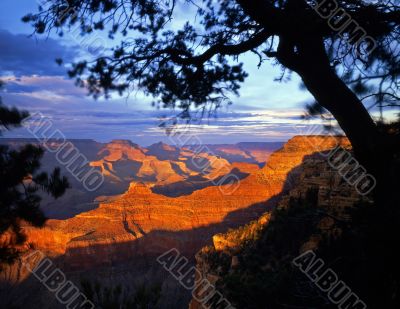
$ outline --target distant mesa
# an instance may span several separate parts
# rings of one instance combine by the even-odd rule
[[[139,145],[134,143],[130,140],[122,139],[116,139],[112,140],[109,144],[116,144],[125,145],[133,147],[139,147]]]
[[[147,147],[148,151],[163,151],[168,152],[177,151],[178,149],[177,147],[173,146],[170,145],[163,142],[157,142],[159,143],[155,143]]]
[[[148,149],[147,155],[154,156],[158,159],[161,160],[171,160],[175,161],[179,160],[180,151],[181,150],[176,147],[161,142],[153,144],[146,148]]]

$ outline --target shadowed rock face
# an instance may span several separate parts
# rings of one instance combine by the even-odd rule
[[[180,197],[171,197],[154,193],[149,186],[142,182],[132,182],[125,193],[109,202],[101,203],[97,209],[82,213],[68,220],[49,220],[45,228],[38,230],[28,226],[24,228],[28,236],[28,242],[54,256],[60,256],[65,266],[70,269],[92,268],[99,266],[109,266],[142,256],[156,256],[174,247],[191,256],[203,246],[209,243],[213,235],[241,225],[259,217],[264,212],[274,206],[279,195],[296,185],[301,168],[301,164],[304,158],[316,152],[330,149],[336,146],[337,142],[344,146],[349,146],[347,139],[322,137],[294,137],[281,149],[272,154],[267,164],[260,170],[256,170],[251,166],[245,165],[241,168],[249,173],[247,177],[236,183],[208,187]]]

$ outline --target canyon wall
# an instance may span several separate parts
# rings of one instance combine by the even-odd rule
[[[49,220],[45,227],[38,230],[28,226],[24,228],[28,236],[27,242],[39,249],[47,251],[52,255],[61,254],[67,268],[93,267],[116,264],[139,256],[158,255],[173,247],[191,256],[204,245],[211,241],[212,235],[246,223],[256,218],[261,214],[274,206],[278,197],[296,184],[302,169],[301,164],[305,158],[317,152],[333,148],[338,143],[344,146],[349,146],[347,139],[328,137],[314,137],[294,137],[281,149],[272,154],[268,162],[262,169],[253,172],[247,177],[238,182],[216,186],[211,186],[181,197],[170,197],[153,193],[146,184],[139,182],[132,182],[127,192],[110,202],[102,203],[96,209],[79,214],[73,218],[65,220]],[[245,164],[242,169],[248,171],[249,167]],[[51,235],[63,235],[63,237],[55,237]],[[235,167],[240,169],[240,163]]]
[[[155,261],[157,256],[172,248],[177,248],[187,258],[192,259],[197,251],[213,242],[222,248],[232,246],[229,242],[225,243],[223,237],[218,236],[232,228],[237,228],[260,217],[265,212],[275,208],[281,198],[300,183],[307,181],[314,181],[305,176],[303,163],[311,158],[319,158],[319,152],[330,150],[338,145],[349,147],[348,139],[340,137],[305,136],[297,136],[288,141],[282,148],[272,154],[266,164],[261,168],[249,163],[238,163],[230,164],[232,175],[239,173],[247,175],[232,182],[217,177],[214,185],[194,191],[191,194],[175,197],[154,193],[150,185],[140,181],[132,181],[127,191],[123,194],[99,203],[98,208],[78,214],[72,218],[63,220],[49,220],[44,228],[38,229],[27,225],[23,227],[28,239],[20,250],[29,253],[32,248],[40,250],[53,259],[62,270],[73,275],[84,272],[94,277],[99,271],[110,276],[109,272],[119,268],[123,274],[135,273],[132,268],[120,266],[125,264],[134,263],[138,264]],[[19,265],[15,265],[8,270],[8,281],[15,273],[23,273],[15,269]],[[268,222],[268,216],[261,221]],[[20,276],[18,280],[24,280],[24,276]]]
[[[355,206],[359,204],[370,204],[373,200],[368,196],[360,195],[354,186],[349,184],[337,170],[328,164],[327,159],[316,156],[309,156],[302,162],[301,167],[297,172],[298,176],[296,184],[281,197],[275,209],[264,213],[257,219],[230,231],[213,235],[211,245],[203,247],[196,255],[197,281],[208,280],[215,288],[208,293],[199,293],[200,286],[193,290],[193,296],[188,309],[202,309],[204,304],[210,305],[206,299],[217,291],[235,308],[252,308],[267,298],[269,294],[290,293],[282,290],[291,288],[291,284],[296,284],[295,275],[288,272],[296,270],[290,263],[296,256],[308,250],[318,251],[321,242],[336,239],[342,234],[343,227],[352,220],[351,213]],[[275,286],[282,285],[282,289],[268,291],[268,285],[276,282]],[[254,295],[254,299],[248,300],[242,298],[238,292],[239,288],[244,295]],[[273,302],[271,298],[269,303],[273,308]],[[220,308],[229,308],[224,306]]]

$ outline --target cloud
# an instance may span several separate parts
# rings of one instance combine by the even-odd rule
[[[139,144],[146,145],[159,141],[170,142],[171,138],[167,136],[165,129],[158,126],[160,122],[160,116],[165,113],[159,110],[145,111],[132,110],[129,106],[116,101],[109,102],[108,106],[93,105],[93,110],[83,103],[81,108],[74,108],[72,102],[70,108],[56,108],[38,109],[51,118],[55,127],[60,130],[69,138],[91,138],[105,142],[114,139],[129,139]],[[185,132],[189,135],[194,135],[198,137],[205,143],[234,143],[242,141],[283,141],[295,135],[311,133],[310,128],[316,126],[322,128],[318,120],[305,123],[294,115],[294,111],[277,115],[273,111],[263,113],[239,113],[224,113],[215,118],[198,123],[192,124],[188,127],[183,125],[177,128],[178,132]],[[14,136],[29,137],[23,130],[16,130]],[[301,109],[296,112],[300,115]]]
[[[5,30],[0,30],[0,75],[28,76],[37,75],[45,75],[50,76],[66,74],[66,69],[56,64],[55,59],[61,58],[67,63],[71,62],[78,56],[79,50],[74,48],[65,46],[53,39],[49,38],[45,40],[35,39],[24,34],[13,34]]]
[[[73,80],[66,78],[62,76],[40,76],[35,75],[31,76],[22,76],[18,77],[14,76],[5,76],[1,78],[6,84],[6,90],[10,93],[31,95],[33,98],[37,94],[41,95],[44,91],[49,94],[52,93],[54,97],[57,95],[61,97],[77,97],[82,98],[87,94],[87,90],[76,86]],[[41,98],[45,100],[45,96]]]
[[[133,92],[129,98],[122,98],[114,96],[108,101],[101,99],[95,101],[86,95],[86,90],[75,86],[73,81],[66,77],[66,68],[57,66],[54,59],[62,57],[68,64],[82,55],[82,46],[75,48],[65,46],[60,42],[50,38],[38,41],[23,35],[0,30],[0,78],[6,82],[5,91],[1,95],[7,105],[15,106],[32,112],[41,112],[51,118],[55,127],[60,130],[69,138],[91,138],[101,141],[123,138],[145,145],[160,141],[170,142],[163,128],[158,127],[163,117],[169,118],[178,115],[178,111],[151,108],[151,99],[140,93]],[[283,141],[299,133],[296,128],[301,122],[304,102],[310,99],[310,95],[298,89],[298,77],[289,83],[281,84],[272,81],[279,73],[279,69],[267,63],[261,69],[257,69],[257,59],[251,55],[246,55],[243,59],[250,76],[241,89],[241,97],[232,97],[235,105],[220,109],[215,117],[205,118],[199,123],[193,124],[189,133],[199,136],[206,143],[231,143],[243,141]],[[32,137],[22,129],[10,131],[11,136]],[[70,41],[69,46],[78,42]],[[303,126],[306,131],[309,124]]]

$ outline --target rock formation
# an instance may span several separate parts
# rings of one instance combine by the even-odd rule
[[[315,215],[315,228],[305,240],[300,241],[294,251],[296,255],[290,256],[284,250],[286,244],[277,243],[273,236],[267,237],[268,229],[272,229],[269,235],[278,234],[276,219],[278,213],[271,211],[266,212],[257,219],[245,225],[227,232],[214,235],[210,246],[203,247],[196,255],[197,280],[213,277],[213,284],[218,292],[228,298],[236,293],[231,291],[233,285],[240,287],[243,283],[243,293],[246,293],[242,279],[247,277],[250,283],[246,288],[252,289],[251,284],[256,285],[253,276],[263,280],[264,276],[273,280],[281,273],[285,273],[286,269],[283,265],[290,264],[292,259],[300,253],[310,250],[316,251],[323,240],[329,238],[333,239],[340,235],[342,225],[351,219],[349,210],[358,203],[371,203],[370,197],[359,194],[354,187],[345,181],[340,173],[329,165],[325,157],[307,156],[301,165],[301,169],[296,171],[297,177],[296,184],[282,196],[277,205],[277,211],[291,211],[294,202],[304,207],[310,203],[309,207],[317,207],[312,212],[311,218]],[[194,297],[190,303],[189,309],[202,309],[202,302],[196,301],[207,295],[198,295],[194,288]],[[305,139],[297,137],[297,151],[306,149]],[[287,143],[281,156],[288,156],[294,144]],[[291,232],[304,233],[304,226],[302,231],[300,226],[307,223],[294,224],[295,229]],[[295,238],[296,235],[290,234],[286,231],[286,239],[293,248],[293,242],[288,241],[288,237]],[[305,221],[304,217],[297,215],[294,222]],[[261,300],[262,286],[259,291],[253,291]],[[284,258],[280,257],[276,250],[284,252]],[[276,175],[281,175],[281,170],[274,169]],[[342,146],[349,147],[347,141],[343,141]],[[241,307],[241,305],[233,302],[233,307]],[[237,282],[233,284],[230,278],[236,278]],[[282,164],[282,163],[274,153],[273,157]],[[267,251],[268,246],[272,247],[271,252]],[[273,167],[279,166],[270,161]],[[225,285],[229,280],[230,286]],[[285,229],[284,223],[281,229]],[[269,225],[274,223],[273,228]],[[251,302],[250,307],[255,305]],[[310,192],[312,201],[310,202]]]
[[[142,147],[128,140],[114,140],[109,143],[99,143],[92,140],[86,140],[72,139],[64,142],[74,147],[87,161],[84,167],[85,170],[94,169],[100,171],[104,178],[102,185],[94,192],[88,192],[84,187],[66,168],[66,164],[61,164],[57,158],[57,154],[46,151],[43,160],[43,170],[50,172],[54,167],[59,166],[63,174],[67,175],[71,183],[72,187],[66,194],[56,201],[44,194],[42,204],[42,209],[49,218],[65,219],[97,207],[99,196],[111,196],[123,193],[127,190],[131,181],[141,181],[151,186],[154,192],[174,197],[210,186],[215,186],[224,175],[228,174],[237,167],[236,173],[239,179],[247,176],[249,170],[258,169],[256,164],[263,164],[272,150],[278,148],[282,143],[248,143],[226,146],[228,145],[206,145],[180,148],[160,142],[146,147]],[[5,139],[0,139],[0,143],[16,148],[28,143],[39,145],[40,141],[33,139]],[[62,141],[54,140],[47,140],[46,146],[56,149],[62,148]],[[219,151],[219,146],[227,148],[242,154],[232,158],[229,152]],[[243,165],[239,168],[236,164],[244,162],[252,165]],[[258,153],[257,161],[252,155],[254,151]]]
[[[49,220],[44,228],[38,229],[27,225],[23,227],[28,239],[21,250],[39,249],[54,259],[63,270],[72,274],[89,270],[95,275],[98,269],[103,272],[128,263],[143,261],[155,261],[157,256],[172,248],[178,249],[182,255],[190,259],[202,246],[214,244],[219,249],[235,248],[236,242],[221,236],[231,228],[237,228],[253,220],[260,218],[262,214],[276,206],[281,197],[300,183],[308,182],[323,187],[320,178],[305,176],[303,161],[312,158],[318,157],[318,152],[329,150],[338,145],[349,147],[347,139],[341,137],[299,136],[291,139],[282,148],[271,155],[266,165],[260,169],[255,165],[247,163],[229,163],[229,169],[220,174],[214,171],[218,177],[211,179],[212,185],[192,192],[191,194],[173,197],[155,193],[150,183],[138,180],[133,180],[124,194],[101,202],[98,208],[78,214],[72,218],[64,220]],[[115,162],[126,155],[127,159],[131,155],[125,151],[134,147],[139,154],[134,155],[136,160],[139,155],[144,160],[150,156],[145,150],[118,142],[114,155],[107,153],[104,158],[110,162]],[[253,232],[258,230],[258,224],[267,224],[269,219],[268,215],[258,220]],[[234,267],[240,266],[240,261],[233,255],[230,264]],[[180,153],[181,158],[188,157],[191,151],[187,150],[184,154]],[[301,191],[291,191],[291,194],[302,194]],[[14,267],[8,273],[18,273]],[[199,154],[209,159],[210,154]],[[153,157],[160,162],[171,162]],[[129,273],[129,268],[124,268],[123,272]],[[182,169],[188,166],[185,162]]]
[[[255,172],[253,167],[246,165],[238,165],[234,168],[253,173],[241,180],[230,182],[229,179],[221,180],[221,185],[217,184],[194,192],[192,194],[178,197],[170,197],[153,193],[150,187],[142,182],[132,182],[126,193],[109,202],[101,203],[97,209],[81,213],[68,220],[49,220],[45,228],[38,230],[29,227],[25,227],[29,243],[44,250],[64,254],[65,264],[73,269],[75,264],[80,266],[88,260],[91,267],[114,263],[144,255],[156,255],[173,247],[191,255],[211,240],[212,235],[246,223],[254,219],[274,205],[274,198],[294,185],[298,178],[300,166],[305,157],[319,151],[330,149],[338,143],[348,146],[348,142],[345,138],[309,137],[294,137],[283,148],[272,154],[266,166]],[[50,235],[63,235],[63,237],[55,237]]]

